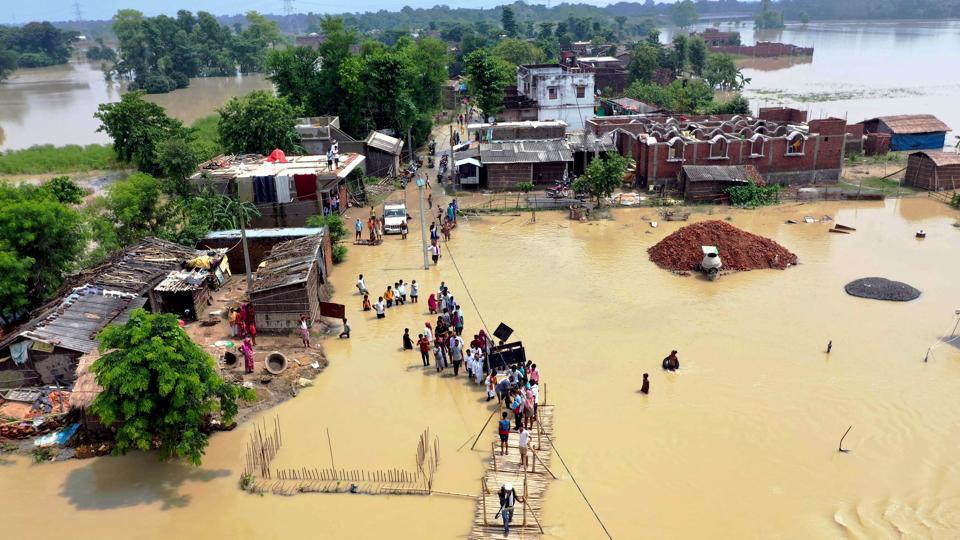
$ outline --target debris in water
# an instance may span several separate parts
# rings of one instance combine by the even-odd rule
[[[849,283],[844,287],[846,292],[853,296],[871,299],[894,301],[908,301],[916,299],[921,295],[921,291],[905,283],[890,280],[878,277],[869,277],[855,280]]]
[[[770,268],[782,269],[797,264],[797,256],[773,240],[746,232],[723,221],[714,220],[696,223],[683,227],[668,236],[648,250],[651,260],[662,268],[675,271],[687,271],[696,270],[703,257],[702,246],[716,246],[723,258],[725,270],[741,271]]]

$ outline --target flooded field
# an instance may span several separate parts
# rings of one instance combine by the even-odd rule
[[[428,292],[445,280],[465,309],[467,332],[476,332],[481,315],[489,328],[506,321],[541,368],[550,403],[556,404],[557,449],[614,538],[815,538],[957,537],[960,533],[960,476],[954,451],[960,444],[960,410],[955,406],[960,354],[952,345],[939,345],[924,363],[928,348],[953,327],[958,299],[954,270],[960,262],[960,230],[952,226],[958,214],[927,198],[881,203],[791,205],[755,212],[724,209],[695,219],[730,219],[735,226],[773,238],[800,256],[798,267],[723,276],[716,282],[672,275],[648,262],[646,249],[683,224],[663,223],[655,230],[641,218],[655,213],[638,209],[616,211],[614,221],[580,225],[558,213],[540,212],[534,225],[528,215],[464,219],[438,267],[422,271],[418,229],[405,241],[390,236],[382,247],[352,247],[347,262],[334,270],[335,300],[346,303],[354,338],[324,342],[331,363],[312,388],[263,416],[282,420],[284,443],[276,467],[329,467],[326,428],[330,429],[336,467],[411,467],[419,433],[428,426],[442,441],[436,489],[476,494],[487,452],[467,450],[490,411],[478,387],[424,370],[416,353],[400,351],[403,328],[416,332],[427,318],[425,303],[392,308],[384,321],[362,313],[352,283],[360,272],[374,294],[401,278],[420,282]],[[12,538],[39,532],[48,515],[56,515],[80,538],[198,536],[202,537],[457,538],[468,532],[475,504],[467,498],[345,495],[254,496],[237,489],[248,425],[214,438],[201,468],[159,463],[144,455],[38,465],[17,458],[0,466],[0,504],[17,518],[6,525]],[[550,538],[603,538],[603,532],[558,459],[553,460],[562,477],[549,487],[543,520]],[[924,292],[918,300],[900,305],[853,298],[842,292],[844,283],[866,275],[907,281]],[[828,224],[785,225],[784,220],[827,214],[858,230],[850,235],[828,234]],[[682,370],[666,375],[658,366],[670,349],[678,349]],[[840,436],[852,424],[846,455],[836,452]],[[638,394],[643,372],[651,373],[651,395]],[[922,242],[913,237],[920,227],[929,234]]]
[[[103,73],[96,64],[74,63],[53,67],[18,70],[6,81],[0,84],[0,150],[18,149],[41,144],[65,145],[76,144],[109,143],[111,139],[104,133],[96,133],[99,123],[93,116],[99,104],[118,101],[123,90],[121,84],[105,81]],[[169,114],[187,123],[214,113],[215,109],[234,96],[243,95],[254,90],[272,88],[272,84],[260,74],[241,77],[223,77],[191,79],[190,87],[167,94],[150,96],[147,98],[165,107]]]

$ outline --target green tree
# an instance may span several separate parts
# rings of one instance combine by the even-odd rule
[[[629,166],[628,159],[616,153],[610,153],[605,158],[592,160],[586,168],[583,175],[574,181],[572,187],[577,192],[584,193],[596,198],[597,208],[601,206],[603,197],[608,197],[618,188],[622,186],[624,174]]]
[[[166,179],[163,190],[170,195],[187,196],[190,190],[188,179],[195,171],[202,158],[197,155],[195,146],[190,140],[180,137],[172,137],[161,142],[158,148],[158,158],[162,168],[163,175]]]
[[[403,49],[402,52],[407,55],[412,67],[411,92],[411,97],[419,113],[435,113],[442,105],[442,89],[448,78],[447,66],[451,60],[447,45],[441,40],[431,37],[422,37]]]
[[[116,224],[116,235],[121,245],[129,245],[146,236],[156,235],[163,226],[164,209],[161,203],[162,185],[159,180],[145,173],[135,173],[123,180],[115,182],[109,186],[103,199],[106,212],[103,217]]]
[[[622,38],[624,33],[625,25],[627,21],[627,16],[619,15],[614,17],[615,22],[617,27],[618,37]]]
[[[502,26],[507,36],[512,37],[516,37],[518,34],[518,26],[513,8],[509,6],[503,6],[502,10],[501,19]]]
[[[251,153],[268,154],[278,147],[288,153],[294,153],[301,150],[301,140],[296,128],[296,121],[299,115],[299,111],[282,98],[276,97],[266,91],[255,91],[243,97],[235,97],[218,110],[220,117],[218,124],[219,138],[225,150],[232,153]]]
[[[542,40],[549,39],[554,37],[553,31],[554,23],[550,22],[540,22],[538,25],[539,31],[537,37]]]
[[[810,22],[810,18],[806,11],[801,11],[798,16],[798,20],[799,19],[801,23],[806,24]]]
[[[30,305],[29,287],[34,259],[30,257],[22,257],[13,249],[4,243],[0,243],[0,316],[12,318]]]
[[[657,69],[659,66],[659,49],[648,43],[639,43],[634,48],[628,68],[631,81],[638,81],[648,83],[652,81]]]
[[[2,48],[0,48],[0,82],[7,78],[17,67],[18,56],[14,51]]]
[[[677,71],[682,72],[685,68],[689,57],[690,49],[688,38],[685,35],[679,34],[672,39],[674,62],[675,62]]]
[[[512,38],[504,38],[497,43],[492,49],[492,53],[513,66],[541,63],[545,62],[547,57],[545,53],[535,45],[524,40]]]
[[[115,454],[121,455],[131,450],[148,451],[157,446],[161,460],[182,459],[196,465],[200,464],[208,442],[209,419],[218,413],[223,424],[231,424],[238,410],[237,399],[251,396],[240,387],[223,381],[217,373],[214,360],[179,327],[176,316],[169,314],[150,314],[142,309],[136,309],[124,325],[110,325],[98,335],[102,356],[90,367],[103,391],[93,401],[90,410],[103,424],[115,430]]]
[[[267,50],[282,41],[280,29],[276,22],[268,19],[255,11],[251,11],[245,14],[247,25],[231,42],[231,49],[242,73],[262,72],[266,63]]]
[[[163,174],[163,165],[160,160],[158,149],[162,142],[172,137],[189,138],[189,134],[180,121],[169,117],[162,107],[143,99],[143,92],[129,92],[122,95],[120,102],[101,104],[94,116],[102,123],[97,130],[105,132],[113,139],[113,147],[118,157],[122,161],[135,164],[141,171],[155,175]]]
[[[715,102],[705,111],[709,114],[751,114],[751,107],[749,102],[741,93],[737,93],[728,100],[723,102]]]
[[[671,5],[669,10],[671,21],[677,26],[681,28],[689,27],[697,21],[698,17],[696,6],[692,0],[682,0]]]
[[[671,96],[665,88],[655,84],[636,81],[627,88],[624,93],[625,96],[648,104],[670,109],[673,105]]]
[[[70,180],[69,176],[60,176],[51,179],[43,184],[39,189],[39,191],[48,193],[56,200],[62,204],[69,205],[77,205],[82,204],[85,191]]]
[[[697,37],[689,40],[688,43],[688,56],[691,69],[696,76],[701,76],[703,72],[708,54],[708,50],[705,41],[701,38]]]
[[[26,283],[26,300],[33,305],[46,299],[62,284],[64,275],[73,269],[86,244],[86,237],[81,216],[77,210],[69,207],[58,201],[50,191],[26,185],[16,187],[0,184],[0,249],[14,254],[21,260],[31,259],[29,277],[22,282],[22,273],[16,271],[16,266],[8,261],[4,264],[13,273],[2,278],[9,281],[2,288],[7,291],[17,290],[21,284]]]
[[[514,76],[508,64],[485,49],[480,49],[465,57],[465,63],[468,88],[471,95],[479,107],[486,116],[495,116],[503,107],[504,87],[509,84]]]
[[[732,56],[725,54],[710,54],[707,59],[703,72],[703,78],[714,88],[718,88],[722,90],[739,89],[742,80],[738,76],[740,73]]]
[[[755,18],[755,29],[781,29],[785,27],[783,14],[772,9],[770,0],[762,0],[760,13]]]

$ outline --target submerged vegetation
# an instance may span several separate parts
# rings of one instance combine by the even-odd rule
[[[110,145],[93,144],[84,146],[72,145],[56,147],[52,145],[35,146],[20,150],[11,150],[0,153],[0,175],[87,172],[85,171],[117,169],[125,167],[118,161],[116,153]]]

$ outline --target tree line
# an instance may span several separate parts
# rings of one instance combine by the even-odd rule
[[[4,79],[17,68],[41,67],[67,63],[72,53],[73,42],[77,40],[79,33],[72,31],[59,29],[48,22],[32,22],[20,27],[0,26],[0,80]]]
[[[448,79],[447,66],[451,59],[444,41],[430,37],[413,38],[406,36],[389,45],[373,40],[361,40],[357,30],[346,26],[342,19],[330,17],[321,22],[325,38],[318,48],[292,47],[270,50],[266,60],[266,70],[280,97],[306,116],[334,115],[340,117],[341,127],[347,132],[360,138],[372,129],[391,129],[403,138],[409,130],[416,145],[426,140],[432,128],[432,115],[441,108],[442,87]]]
[[[134,90],[142,89],[149,93],[163,93],[188,86],[191,77],[223,76],[264,71],[267,49],[284,41],[277,24],[256,12],[247,12],[244,25],[238,24],[231,28],[220,24],[212,14],[200,11],[196,15],[186,10],[178,11],[176,17],[162,15],[147,18],[137,10],[120,10],[114,18],[112,27],[119,44],[119,58],[112,70],[117,76],[131,80],[130,88]]]

